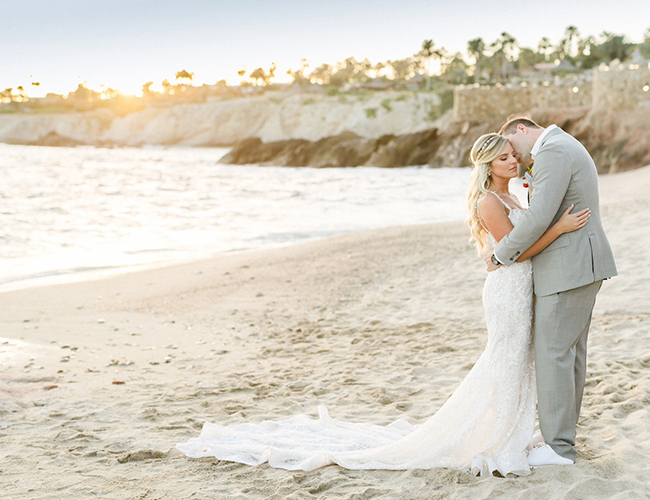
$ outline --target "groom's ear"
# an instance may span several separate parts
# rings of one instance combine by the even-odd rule
[[[517,131],[519,131],[523,133],[523,134],[527,134],[528,133],[528,129],[525,125],[520,123],[520,124],[517,125]]]

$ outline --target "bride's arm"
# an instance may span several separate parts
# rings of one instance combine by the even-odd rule
[[[590,209],[585,209],[575,214],[569,214],[575,205],[570,205],[560,218],[557,223],[552,226],[530,247],[517,259],[517,262],[521,262],[538,254],[554,241],[562,234],[580,229],[586,225],[590,216]]]

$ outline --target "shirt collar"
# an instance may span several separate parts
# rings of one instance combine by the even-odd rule
[[[530,152],[531,158],[534,160],[540,149],[544,139],[545,139],[549,132],[556,128],[558,128],[556,124],[551,124],[546,128],[538,138]]]

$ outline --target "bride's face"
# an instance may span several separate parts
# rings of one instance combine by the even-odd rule
[[[517,176],[518,162],[513,149],[509,142],[508,142],[497,158],[491,162],[490,173],[493,178],[510,179]]]

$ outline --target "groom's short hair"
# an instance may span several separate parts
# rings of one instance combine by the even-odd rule
[[[499,132],[499,135],[507,135],[514,134],[519,124],[522,124],[528,128],[533,128],[538,129],[543,128],[531,119],[526,117],[520,117],[518,118],[509,119],[502,127]]]

